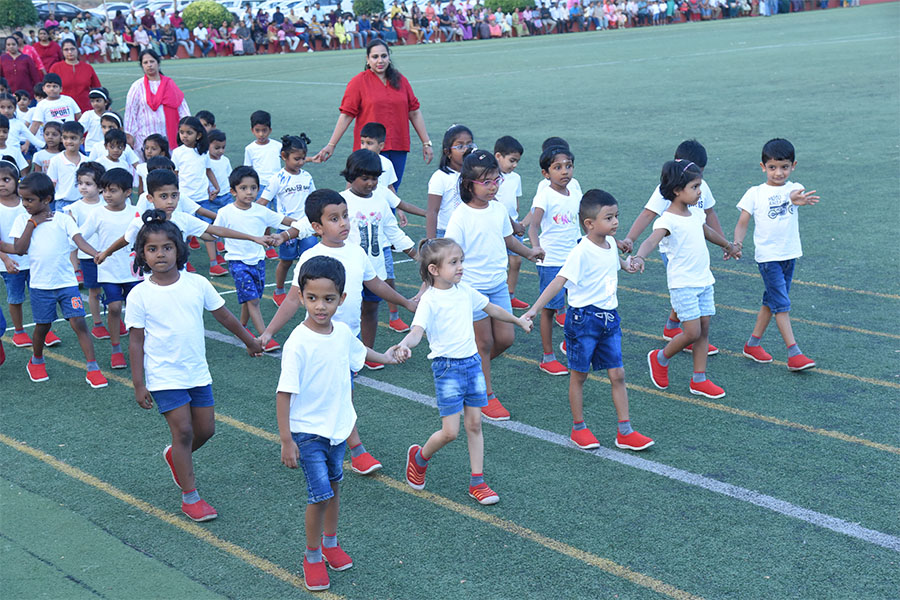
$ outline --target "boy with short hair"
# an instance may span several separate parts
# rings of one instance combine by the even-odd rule
[[[125,150],[127,146],[127,137],[125,132],[120,129],[111,129],[104,134],[104,146],[106,154],[96,160],[106,169],[120,168],[124,169],[133,175],[134,171],[133,165],[128,163],[125,154]]]
[[[525,150],[520,142],[511,136],[503,136],[496,141],[494,147],[494,153],[503,180],[500,185],[494,199],[499,201],[507,208],[515,237],[522,243],[527,226],[518,220],[518,198],[522,196],[521,177],[515,170]],[[530,305],[514,297],[521,265],[521,256],[507,250],[509,262],[507,283],[511,299],[511,306],[515,309],[527,309]],[[530,222],[529,216],[525,220]]]
[[[55,191],[55,202],[52,210],[61,211],[67,206],[78,200],[79,196],[76,174],[78,167],[88,158],[79,151],[84,135],[84,128],[78,121],[65,121],[61,127],[61,137],[64,150],[51,158],[47,170],[47,174],[53,184]]]
[[[383,363],[397,363],[392,348],[383,354],[365,347],[346,324],[332,319],[345,298],[345,271],[339,260],[326,256],[315,256],[298,267],[297,286],[290,293],[299,295],[307,311],[307,318],[296,327],[284,345],[281,372],[277,388],[277,418],[281,448],[281,462],[294,470],[301,464],[307,481],[308,497],[305,517],[306,529],[306,548],[303,561],[304,583],[309,590],[325,590],[331,585],[324,561],[334,570],[340,571],[353,567],[352,560],[336,541],[339,510],[339,483],[343,477],[342,464],[347,439],[354,427],[356,417],[351,398],[351,372],[358,372],[366,359]]]
[[[741,212],[734,234],[734,243],[740,248],[745,237],[751,216],[754,221],[755,258],[765,286],[761,307],[752,333],[743,350],[744,355],[759,363],[770,363],[774,358],[760,346],[760,341],[774,313],[777,327],[787,347],[789,371],[799,371],[814,367],[816,362],[802,354],[794,338],[789,313],[791,305],[789,294],[795,262],[802,254],[799,232],[798,206],[818,204],[819,199],[814,190],[806,192],[804,186],[787,179],[796,167],[794,146],[787,140],[775,138],[764,144],[760,166],[766,174],[766,183],[752,187],[747,191],[737,205]]]
[[[62,94],[62,81],[60,75],[53,73],[48,73],[43,77],[42,88],[47,97],[38,102],[32,115],[32,121],[30,129],[33,134],[38,132],[43,123],[51,121],[65,122],[78,121],[81,115],[81,110],[72,97]]]
[[[266,185],[281,168],[281,145],[269,139],[272,131],[271,116],[267,111],[259,110],[252,113],[250,117],[251,131],[256,139],[245,147],[244,159],[243,164],[254,168],[259,176],[261,183],[259,191],[260,197],[267,186]],[[278,259],[278,253],[276,249],[270,247],[266,252],[266,259]],[[277,211],[277,199],[273,199],[267,206],[270,210]]]
[[[568,291],[569,307],[566,316],[566,336],[569,371],[569,400],[574,423],[569,439],[582,449],[596,449],[601,445],[584,423],[583,406],[583,388],[590,370],[606,369],[611,385],[613,402],[619,419],[615,446],[638,451],[654,445],[653,440],[633,430],[630,423],[628,399],[622,357],[620,320],[617,310],[617,279],[620,268],[632,273],[638,270],[619,258],[614,236],[618,225],[618,204],[614,196],[595,188],[585,193],[580,202],[578,218],[586,233],[567,257],[562,266],[524,317],[532,318],[565,287]]]
[[[200,121],[208,133],[215,129],[216,129],[216,122],[214,114],[210,111],[206,110],[200,110],[195,115]]]

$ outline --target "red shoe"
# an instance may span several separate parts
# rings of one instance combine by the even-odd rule
[[[336,571],[342,571],[351,568],[353,565],[352,558],[338,545],[329,549],[323,545],[321,548],[324,560],[326,561],[329,568]]]
[[[514,309],[528,309],[531,305],[516,298],[511,298],[511,307]]]
[[[228,274],[228,270],[217,263],[209,268],[209,275],[214,277],[218,277],[223,276]]]
[[[25,331],[21,333],[15,333],[12,338],[12,342],[15,347],[28,347],[32,345],[32,340]],[[50,334],[48,331],[48,341]],[[45,342],[45,345],[50,345]]]
[[[83,272],[80,270],[76,270],[75,272],[77,283],[80,285],[84,283],[84,279]]]
[[[5,349],[2,343],[2,341],[0,341],[0,365],[4,364],[6,359]]]
[[[481,409],[483,417],[494,421],[504,421],[510,419],[510,414],[501,403],[498,398],[495,397],[488,400],[488,405]]]
[[[719,353],[719,349],[715,346],[709,342],[708,346],[708,350],[707,355],[710,356],[715,355]],[[692,343],[683,349],[683,351],[688,353],[692,353]]]
[[[196,273],[196,270],[190,262],[187,262],[185,268],[187,272],[192,273]]]
[[[617,432],[615,444],[618,448],[625,449],[629,449],[635,451],[640,451],[654,445],[654,441],[650,438],[643,435],[635,431],[633,431],[625,436]]]
[[[263,349],[264,352],[273,352],[279,350],[281,347],[279,343],[276,340],[272,339],[266,345]]]
[[[679,335],[684,331],[680,328],[664,328],[663,333],[663,338],[666,340],[670,340]]]
[[[560,344],[559,346],[560,350],[563,354],[567,354],[567,345],[565,340],[563,340]]]
[[[191,236],[189,240],[189,248],[193,250],[196,250],[200,248],[200,244],[199,240],[195,237]]]
[[[366,475],[382,468],[384,466],[378,461],[368,452],[365,452],[356,457],[351,457],[351,469],[355,472],[362,475]]]
[[[104,388],[108,386],[108,381],[99,369],[94,371],[88,371],[85,378],[86,382],[94,389]]]
[[[265,257],[268,259],[277,259],[278,257],[278,252],[277,250],[273,248],[269,248],[265,253]]]
[[[217,252],[224,252],[225,250],[225,246],[223,242],[221,241],[217,241],[216,244],[216,248]]]
[[[41,382],[49,380],[49,377],[47,373],[45,364],[33,364],[30,358],[25,368],[29,377],[32,382]]]
[[[108,330],[104,325],[100,324],[101,325],[94,325],[91,330],[91,334],[95,339],[102,340],[110,338],[110,334]]]
[[[600,446],[599,442],[589,429],[576,430],[573,428],[570,435],[571,441],[580,448],[587,450],[599,448]]]
[[[192,504],[182,503],[182,512],[191,519],[196,522],[202,522],[214,519],[218,517],[216,510],[205,501],[201,499],[197,502]]]
[[[330,588],[330,582],[324,560],[314,563],[309,563],[304,555],[303,566],[304,584],[307,589],[311,591],[321,591]]]
[[[48,347],[56,346],[61,343],[61,339],[55,334],[51,330],[46,334],[44,345]]]
[[[169,468],[174,482],[180,490],[181,486],[177,476],[172,458],[172,445],[167,445],[164,450],[163,455],[165,461]]]
[[[120,324],[119,331],[120,336],[124,336],[128,335],[128,330],[124,324],[124,320],[120,320]]]
[[[801,354],[788,358],[788,369],[791,371],[800,371],[811,368],[816,366],[816,363],[811,359],[802,354]]]
[[[273,300],[276,305],[280,307],[283,302],[285,299],[287,294],[285,293],[280,294],[278,293],[273,293]]]
[[[539,369],[543,372],[547,373],[551,375],[558,376],[566,375],[568,371],[567,367],[563,365],[557,360],[553,360],[553,361],[541,363],[539,365]]]
[[[398,333],[404,333],[409,331],[410,329],[409,325],[404,322],[401,318],[396,318],[398,319],[390,320],[388,324],[390,329]]]
[[[127,365],[126,360],[122,352],[116,352],[111,355],[111,369],[124,369]]]
[[[221,265],[225,264],[227,262],[224,258],[224,257],[218,254],[217,254],[215,258],[215,260],[216,264]]]
[[[769,363],[773,362],[773,357],[768,353],[759,345],[752,347],[745,345],[743,349],[743,355],[759,363]]]
[[[375,362],[367,361],[364,362],[365,367],[369,369],[370,370],[380,370],[384,368],[384,364]]]
[[[713,399],[723,398],[726,395],[724,389],[711,382],[708,378],[704,381],[698,383],[691,380],[689,390],[691,394],[703,396]]]
[[[482,483],[476,486],[470,486],[468,494],[482,505],[492,505],[499,502],[499,495],[484,483]]]
[[[652,350],[647,356],[651,380],[658,389],[665,390],[669,386],[668,371],[668,366],[663,366],[659,363],[657,354],[660,350]]]
[[[556,324],[561,327],[564,327],[565,323],[565,312],[561,312],[556,314],[555,319]]]
[[[406,471],[406,478],[407,482],[413,489],[420,490],[424,489],[425,485],[425,477],[427,467],[420,467],[416,462],[414,458],[421,447],[414,444],[408,448]]]

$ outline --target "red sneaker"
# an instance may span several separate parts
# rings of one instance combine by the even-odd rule
[[[556,314],[555,319],[556,324],[561,327],[564,327],[565,323],[565,312],[560,312]]]
[[[185,268],[187,272],[192,273],[196,273],[196,270],[190,262],[187,262]]]
[[[120,324],[119,331],[120,336],[124,336],[128,335],[128,330],[124,324],[124,320],[120,320]]]
[[[209,268],[209,275],[214,277],[218,277],[223,276],[228,274],[228,270],[217,263]]]
[[[172,458],[172,445],[167,445],[164,450],[163,455],[165,461],[169,468],[174,482],[179,489],[181,489],[181,486],[177,476]]]
[[[517,298],[511,298],[511,307],[514,309],[518,309],[522,310],[530,308],[530,304],[522,301]]]
[[[15,333],[12,338],[12,342],[15,347],[28,347],[32,345],[32,340],[25,331],[21,333]],[[49,338],[49,331],[48,333],[48,340]],[[45,345],[48,345],[45,341]]]
[[[273,293],[273,301],[279,308],[285,299],[287,294],[285,293]]]
[[[6,359],[5,349],[2,343],[2,341],[0,341],[0,365],[4,364]]]
[[[538,364],[540,370],[551,375],[558,376],[566,375],[568,371],[567,367],[562,364],[557,360]]]
[[[559,346],[560,350],[563,354],[567,354],[567,345],[565,340],[563,340],[560,344]]]
[[[811,368],[816,366],[816,363],[811,359],[802,354],[801,354],[788,358],[788,369],[791,371],[800,371]]]
[[[110,338],[110,333],[104,325],[100,324],[101,325],[94,325],[91,330],[91,334],[95,339],[102,340]]]
[[[351,469],[355,472],[362,475],[366,475],[382,468],[384,466],[368,452],[365,452],[356,457],[351,457]]]
[[[216,264],[221,265],[225,264],[227,262],[222,255],[217,254],[215,258],[215,260]]]
[[[587,450],[599,448],[600,446],[599,442],[589,429],[576,430],[573,428],[570,435],[571,441],[580,448]]]
[[[759,345],[752,347],[745,344],[743,351],[743,355],[759,363],[769,363],[773,362],[773,357],[768,353]]]
[[[264,352],[273,352],[279,350],[281,347],[279,343],[276,340],[272,339],[266,345],[263,349]]]
[[[667,389],[669,384],[668,373],[668,366],[663,366],[659,363],[657,354],[660,350],[651,350],[648,354],[647,358],[650,371],[651,380],[656,387],[663,390]]]
[[[108,381],[99,369],[94,371],[88,371],[85,378],[86,382],[94,389],[104,388],[108,386]]]
[[[369,369],[370,370],[380,370],[384,368],[384,364],[375,362],[367,361],[364,362],[365,367]]]
[[[61,343],[61,339],[57,335],[50,330],[45,337],[44,345],[48,347],[56,346]]]
[[[75,272],[77,283],[80,285],[84,283],[84,279],[83,272],[80,270],[76,270]]]
[[[277,250],[273,248],[269,248],[265,253],[265,257],[268,259],[277,259],[278,257],[278,252]]]
[[[709,342],[708,346],[708,350],[707,355],[710,356],[715,355],[719,353],[719,349],[715,346]],[[683,349],[683,351],[688,353],[692,353],[692,343]]]
[[[724,397],[725,393],[724,389],[711,382],[708,378],[704,381],[698,383],[691,380],[689,388],[690,393],[696,395],[704,396],[712,399],[716,399]]]
[[[124,369],[127,365],[125,357],[122,352],[117,352],[111,354],[111,369]]]
[[[182,512],[193,521],[200,522],[208,521],[217,518],[217,511],[202,499],[197,502],[192,504],[182,503]]]
[[[617,432],[615,444],[618,448],[628,449],[635,451],[640,451],[654,445],[654,441],[650,438],[643,435],[635,431],[633,431],[625,436]]]
[[[189,248],[193,250],[196,250],[200,248],[200,244],[199,240],[195,237],[191,236],[189,240]]]
[[[28,375],[32,382],[41,382],[49,380],[49,377],[47,373],[45,364],[33,364],[29,358],[26,368]]]
[[[216,248],[217,252],[224,252],[225,250],[225,246],[223,242],[221,241],[217,241],[216,244]]]
[[[324,559],[327,563],[328,567],[336,571],[341,571],[349,569],[353,566],[352,558],[338,545],[334,547],[328,548],[323,545],[321,548]]]
[[[510,419],[510,414],[508,411],[496,397],[495,397],[488,400],[488,405],[481,409],[484,418],[495,421],[504,421]]]
[[[468,494],[482,505],[492,505],[499,502],[499,495],[495,492],[485,483],[482,483],[476,486],[470,486]]]
[[[326,567],[324,560],[314,563],[309,563],[304,555],[303,566],[304,584],[307,589],[311,591],[321,591],[330,588],[330,582]]]
[[[670,328],[664,327],[663,334],[663,338],[666,340],[670,340],[679,335],[684,331],[680,327],[676,328]]]
[[[390,320],[388,324],[390,329],[398,333],[404,333],[409,331],[410,329],[409,325],[404,322],[401,318],[396,318],[398,319]]]
[[[414,458],[416,454],[420,449],[419,445],[413,444],[408,450],[406,470],[406,478],[407,482],[413,489],[420,490],[424,489],[425,485],[425,477],[427,467],[420,467],[416,462]]]

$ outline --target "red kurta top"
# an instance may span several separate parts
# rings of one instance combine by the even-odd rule
[[[0,76],[6,78],[11,93],[23,89],[32,92],[35,85],[43,80],[34,62],[29,56],[20,53],[15,59],[7,52],[3,52],[0,56]]]
[[[101,85],[100,81],[90,64],[80,61],[73,66],[63,61],[55,63],[49,71],[59,75],[62,81],[62,93],[73,98],[83,112],[91,110],[89,95],[90,89]]]
[[[51,40],[49,44],[45,46],[39,42],[35,42],[32,46],[40,56],[45,68],[48,72],[54,63],[64,60],[60,46],[55,42]]]
[[[409,112],[419,109],[420,105],[407,79],[401,75],[399,89],[395,89],[387,83],[383,83],[371,70],[366,69],[349,81],[339,109],[341,113],[355,118],[353,147],[354,151],[360,148],[359,133],[364,125],[372,121],[382,123],[386,129],[386,137],[384,150],[391,150],[408,152],[410,148],[409,121]]]

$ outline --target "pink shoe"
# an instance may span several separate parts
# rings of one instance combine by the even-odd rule
[[[181,486],[176,474],[175,468],[172,459],[172,445],[167,445],[163,453],[164,459],[167,464],[169,468],[174,482],[179,489],[181,489]]]
[[[560,376],[568,374],[568,368],[562,364],[558,360],[554,360],[549,362],[539,364],[539,369],[543,372],[556,376]]]
[[[182,503],[182,512],[191,519],[196,522],[202,522],[214,519],[218,517],[216,510],[205,501],[201,499],[197,502],[193,504]]]
[[[328,589],[331,586],[324,559],[318,562],[312,563],[308,562],[304,555],[303,565],[304,581],[305,587],[311,591],[320,591]]]
[[[324,559],[330,569],[337,571],[342,571],[351,568],[353,564],[352,558],[342,549],[340,545],[330,548],[324,546],[324,543],[321,548]]]

